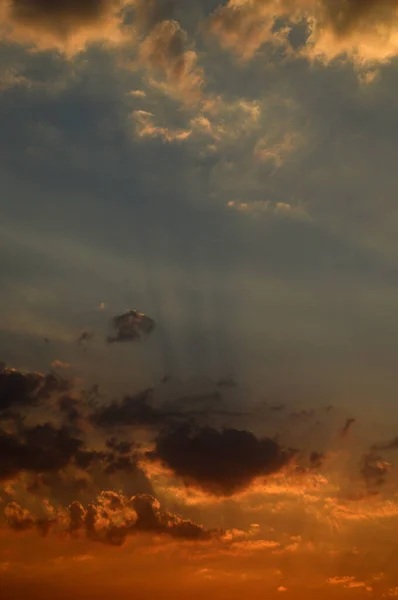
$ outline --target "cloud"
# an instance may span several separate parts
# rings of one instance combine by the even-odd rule
[[[384,450],[398,450],[398,436],[388,442],[380,444],[377,444],[372,446],[372,450],[377,450],[375,451]]]
[[[355,424],[356,420],[355,418],[347,418],[347,419],[343,428],[342,427],[341,435],[342,437],[346,437],[354,424]]]
[[[155,321],[148,316],[133,309],[126,312],[119,316],[115,316],[112,320],[112,326],[116,331],[116,335],[107,337],[107,343],[131,341],[140,340],[143,333],[147,335],[151,333],[155,327]]]
[[[294,455],[294,451],[282,449],[278,443],[270,439],[258,439],[252,432],[230,428],[219,431],[210,427],[203,427],[194,429],[188,426],[182,426],[173,430],[161,433],[156,440],[155,450],[147,455],[151,460],[160,461],[163,465],[169,468],[187,484],[197,486],[208,492],[217,495],[229,496],[246,488],[256,477],[277,472],[287,465]]]
[[[209,31],[218,38],[223,47],[236,53],[244,60],[250,59],[264,43],[269,42],[277,44],[284,40],[284,35],[279,34],[274,31],[274,24],[276,16],[283,14],[283,9],[274,2],[266,0],[253,2],[229,0],[226,4],[218,8],[209,20]]]
[[[2,67],[0,70],[0,93],[11,88],[23,86],[30,87],[30,82],[25,77],[19,74],[15,69],[11,68],[6,68]]]
[[[51,367],[54,369],[68,369],[70,368],[70,364],[66,362],[61,361],[57,359],[51,363]]]
[[[66,467],[77,454],[83,445],[82,441],[72,436],[67,427],[56,428],[48,423],[30,428],[23,429],[21,433],[12,434],[0,429],[0,479],[5,479],[13,477],[21,471],[29,471],[39,473],[59,470]]]
[[[283,165],[286,159],[292,152],[296,150],[298,146],[302,141],[297,132],[287,132],[278,140],[272,140],[267,136],[260,139],[256,144],[254,150],[254,157],[260,162],[272,162],[277,168]]]
[[[370,453],[363,456],[362,463],[361,474],[366,483],[369,487],[379,487],[384,484],[386,475],[388,474],[391,469],[391,464],[379,456],[372,453]]]
[[[174,428],[177,423],[197,422],[201,419],[219,416],[226,418],[248,416],[249,413],[232,410],[223,404],[223,397],[219,391],[202,395],[184,396],[169,400],[157,402],[154,388],[150,388],[134,395],[126,395],[120,400],[115,400],[107,405],[98,405],[89,417],[93,424],[105,428],[132,426],[162,429]]]
[[[141,43],[139,53],[139,61],[143,64],[150,74],[148,81],[150,85],[177,99],[181,100],[187,104],[195,104],[200,98],[204,80],[203,70],[197,65],[198,59],[197,53],[188,46],[187,34],[176,20],[163,20],[155,25],[151,31]]]
[[[77,341],[78,344],[86,344],[93,339],[94,335],[92,332],[87,331],[83,331],[78,338]]]
[[[115,451],[120,453],[121,454],[127,454],[131,452],[134,446],[133,442],[119,440],[113,436],[112,438],[108,439],[106,443],[107,448],[108,448]]]
[[[321,467],[326,457],[325,453],[321,452],[313,451],[310,455],[310,462],[311,468],[317,469]]]
[[[285,56],[294,55],[329,61],[339,56],[347,55],[359,65],[368,63],[383,62],[397,55],[398,51],[396,15],[398,4],[397,0],[323,0],[316,2],[308,0],[229,0],[226,4],[218,8],[210,18],[208,28],[211,34],[217,37],[223,47],[234,52],[243,60],[250,60],[266,44],[284,52]],[[302,47],[296,49],[291,46],[289,34],[291,30],[307,28],[307,34]]]
[[[153,29],[153,27],[160,23],[171,19],[174,15],[174,0],[134,0],[134,7],[135,21],[142,31],[147,31]]]
[[[327,582],[331,585],[339,585],[345,588],[350,589],[354,589],[365,588],[366,591],[371,592],[373,588],[363,581],[359,581],[353,576],[336,576],[328,578]]]
[[[263,201],[257,200],[259,201],[240,202],[232,200],[227,203],[227,207],[232,210],[254,217],[259,217],[262,215],[273,215],[279,218],[293,219],[293,220],[305,222],[311,221],[311,218],[303,207],[298,205],[297,206],[284,202],[276,202],[274,205],[270,200]]]
[[[58,400],[58,407],[61,412],[66,418],[70,423],[76,424],[81,417],[82,416],[80,408],[80,401],[76,398],[67,394],[61,396]]]
[[[171,143],[172,142],[181,142],[186,140],[191,136],[192,132],[190,129],[172,129],[168,127],[163,127],[155,125],[154,116],[152,113],[142,110],[135,110],[132,115],[132,117],[135,127],[136,134],[141,138],[148,138],[153,139],[158,138],[165,142]]]
[[[64,393],[70,390],[71,385],[69,381],[63,379],[53,374],[50,374],[45,376],[40,373],[26,373],[10,368],[3,368],[0,372],[0,418],[2,412],[32,406],[37,406],[53,394],[58,393]]]
[[[157,407],[153,405],[153,390],[149,389],[132,396],[127,395],[120,401],[115,401],[104,407],[100,407],[92,413],[91,418],[92,422],[103,427],[127,426],[131,425],[152,427],[153,426],[162,427],[171,423],[176,419],[180,419],[186,416],[179,410],[175,410]]]
[[[85,508],[79,501],[73,501],[66,510],[60,507],[56,510],[48,503],[41,507],[46,516],[35,517],[32,513],[15,502],[9,502],[4,509],[4,514],[9,526],[16,531],[25,531],[36,527],[41,533],[47,533],[53,529],[70,534],[73,538],[84,533],[89,540],[115,546],[123,545],[128,536],[144,533],[151,533],[159,535],[166,535],[179,539],[197,541],[208,540],[220,533],[216,531],[209,531],[191,521],[169,512],[162,511],[158,500],[148,494],[140,494],[130,497],[111,491],[103,491],[98,496],[95,504],[90,504]]]
[[[0,0],[0,36],[22,44],[33,45],[41,49],[57,49],[71,55],[85,48],[87,44],[98,41],[105,42],[119,42],[123,39],[122,26],[122,9],[127,2],[122,0],[59,0],[52,2],[46,0]]]

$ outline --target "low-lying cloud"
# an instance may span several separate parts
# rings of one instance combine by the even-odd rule
[[[9,526],[16,531],[24,531],[35,528],[42,534],[47,534],[52,531],[67,533],[74,538],[82,534],[92,541],[117,546],[123,545],[127,537],[141,533],[150,533],[160,535],[167,535],[175,538],[198,541],[207,540],[217,535],[217,531],[209,531],[192,521],[166,511],[162,511],[158,500],[152,496],[144,494],[127,497],[122,494],[111,491],[103,491],[98,496],[96,502],[85,507],[78,501],[72,502],[68,508],[55,510],[50,504],[43,505],[41,515],[37,516],[14,501],[7,504],[4,510],[4,514]]]

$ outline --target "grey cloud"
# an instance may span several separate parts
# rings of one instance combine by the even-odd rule
[[[173,427],[178,423],[198,422],[204,419],[218,417],[230,418],[247,416],[251,413],[232,409],[219,391],[195,395],[181,395],[171,399],[158,401],[156,397],[156,390],[151,388],[133,395],[126,395],[120,400],[115,400],[107,405],[97,405],[89,417],[92,423],[105,429],[110,428],[132,426],[161,429]]]
[[[372,450],[378,451],[381,450],[398,450],[398,436],[391,440],[391,441],[379,444],[376,444],[372,446]]]
[[[125,312],[124,314],[117,316],[112,319],[112,326],[117,333],[113,336],[108,336],[107,341],[109,343],[140,340],[143,334],[149,335],[155,327],[155,321],[148,316],[133,309]]]
[[[355,424],[356,420],[355,418],[347,418],[343,428],[342,427],[341,435],[342,437],[346,437],[354,424]]]
[[[26,373],[13,369],[4,367],[0,372],[0,419],[2,412],[16,409],[20,410],[26,407],[38,405],[42,403],[53,395],[67,392],[71,387],[70,382],[54,374],[50,374],[45,376],[40,373]]]

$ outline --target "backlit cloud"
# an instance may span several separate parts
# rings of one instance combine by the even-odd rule
[[[44,49],[59,49],[69,54],[73,54],[85,48],[87,44],[95,42],[119,42],[123,39],[121,10],[127,2],[123,0],[89,0],[82,2],[75,0],[63,0],[55,2],[49,2],[45,0],[1,0],[0,5],[0,34],[3,38]]]
[[[84,533],[89,540],[115,546],[122,546],[128,536],[141,533],[165,534],[176,538],[190,540],[207,540],[218,533],[208,531],[191,521],[161,510],[159,502],[154,498],[148,495],[138,495],[131,497],[127,497],[112,491],[103,491],[97,498],[96,503],[83,507],[81,503],[77,501],[72,502],[68,508],[55,510],[51,505],[45,503],[42,507],[42,516],[36,516],[15,502],[8,503],[4,510],[4,515],[10,527],[17,531],[25,531],[36,527],[40,533],[48,533],[52,531],[67,533],[74,536]]]
[[[270,474],[278,471],[288,464],[294,455],[293,450],[284,450],[274,441],[270,439],[258,439],[250,432],[241,430],[227,429],[220,431],[210,428],[201,428],[195,431],[185,426],[161,434],[156,441],[155,450],[149,454],[151,459],[158,460],[166,466],[170,468],[188,484],[196,485],[213,494],[230,495],[248,486],[255,477]]]
[[[370,1],[344,0],[323,0],[319,3],[312,0],[285,0],[281,2],[274,0],[230,0],[227,4],[217,9],[210,19],[209,28],[212,33],[217,36],[224,47],[234,52],[244,60],[250,59],[266,44],[282,51],[287,55],[297,52],[312,59],[316,58],[327,61],[339,56],[347,55],[359,64],[389,60],[397,54],[397,4],[395,0]],[[292,50],[289,39],[289,33],[293,30],[307,28],[306,40],[300,50]]]

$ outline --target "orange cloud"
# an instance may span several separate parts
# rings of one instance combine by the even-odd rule
[[[187,35],[176,20],[164,20],[156,25],[140,44],[139,60],[150,73],[148,81],[152,87],[160,90],[170,96],[183,101],[187,104],[194,104],[200,99],[204,78],[203,70],[197,65],[198,57],[196,52],[188,46]]]
[[[162,127],[155,124],[154,120],[154,116],[152,113],[142,110],[137,110],[133,112],[132,117],[136,133],[141,138],[158,138],[165,142],[171,143],[172,142],[181,142],[186,140],[190,137],[192,132],[188,129],[172,129],[168,127]]]
[[[288,41],[288,34],[291,29],[306,23],[309,32],[304,48],[298,52],[312,60],[317,59],[328,61],[342,55],[347,55],[359,65],[387,61],[398,54],[397,0],[323,0],[319,2],[312,0],[229,0],[227,4],[215,11],[209,22],[209,31],[218,38],[222,46],[233,51],[243,60],[251,59],[265,43],[281,47],[288,53],[294,52]],[[278,21],[282,21],[284,25],[278,28]]]

